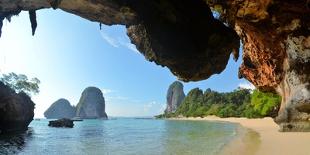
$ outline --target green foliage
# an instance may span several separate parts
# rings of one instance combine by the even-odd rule
[[[203,93],[199,88],[195,88],[190,91],[176,111],[176,113],[174,113],[159,115],[160,118],[175,117],[181,115],[187,117],[203,117],[209,115],[215,115],[221,117],[239,117],[258,118],[268,116],[273,116],[277,113],[281,98],[277,95],[272,93],[266,93],[256,90],[255,89],[251,95],[251,90],[247,89],[241,89],[239,88],[233,91],[234,92],[221,93],[208,89]]]
[[[252,105],[255,112],[256,112],[262,116],[266,116],[273,112],[273,111],[278,109],[278,106],[281,101],[281,97],[273,93],[266,93],[256,90],[254,90],[254,91],[251,98],[251,105]]]
[[[33,78],[29,80],[27,76],[23,74],[17,74],[12,72],[12,73],[7,74],[3,74],[0,80],[2,82],[6,85],[10,87],[17,92],[23,92],[29,95],[30,96],[31,94],[35,94],[39,93],[39,88],[40,80],[36,78]]]

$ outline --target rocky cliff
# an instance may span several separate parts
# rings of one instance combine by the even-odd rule
[[[213,74],[221,73],[225,68],[231,53],[238,59],[239,37],[243,46],[243,62],[240,68],[239,75],[247,79],[261,90],[278,92],[282,97],[281,107],[276,121],[283,131],[310,131],[310,48],[310,0],[232,0],[228,1],[220,0],[190,0],[186,1],[174,0],[89,0],[44,0],[40,1],[34,0],[1,0],[0,5],[0,29],[3,20],[17,14],[22,10],[28,10],[33,32],[37,26],[35,10],[53,7],[54,9],[59,8],[87,19],[109,25],[116,24],[126,25],[129,37],[146,59],[160,65],[168,67],[174,75],[185,81],[194,81],[206,79]],[[220,13],[219,20],[215,19],[212,15],[211,9]]]
[[[28,128],[29,123],[33,120],[34,114],[34,104],[30,98],[29,96],[22,92],[17,94],[14,90],[5,85],[1,82],[0,83],[0,133],[11,132],[15,132],[27,130]]]
[[[167,93],[166,100],[167,98],[167,106],[165,112],[166,113],[171,113],[175,112],[184,99],[185,97],[185,95],[183,91],[183,84],[177,80],[170,85],[168,90]]]
[[[95,87],[87,87],[82,93],[81,97],[77,106],[76,116],[82,118],[107,118],[107,115],[105,111],[105,100],[101,91],[101,90]]]
[[[71,106],[70,102],[68,100],[64,99],[60,99],[55,102],[44,112],[44,116],[48,119],[54,119],[67,118],[71,118],[75,117],[76,112],[75,107]]]

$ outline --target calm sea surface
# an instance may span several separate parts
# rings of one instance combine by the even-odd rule
[[[123,118],[118,118],[109,120],[85,120],[81,122],[74,122],[75,126],[71,129],[61,128],[54,128],[48,127],[48,120],[34,121],[30,124],[29,131],[25,133],[17,135],[10,135],[0,136],[0,154],[55,155],[89,155],[149,155],[174,155],[191,154],[189,155],[202,154],[211,155],[215,154],[228,142],[235,136],[237,126],[234,124],[200,121],[183,121],[163,120],[145,119]]]

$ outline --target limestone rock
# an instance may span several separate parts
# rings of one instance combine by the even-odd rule
[[[107,115],[105,111],[105,100],[101,91],[101,90],[95,87],[88,87],[83,91],[80,99],[78,104],[77,105],[77,109],[76,116],[83,119],[84,118],[107,118]]]
[[[1,82],[0,83],[0,132],[4,133],[7,132],[17,132],[27,130],[28,128],[29,123],[33,120],[34,114],[34,104],[32,100],[31,100],[29,96],[22,92],[17,94],[14,90],[5,85]]]
[[[237,3],[236,1],[210,1],[214,2],[208,4],[213,7],[217,5],[225,6],[225,11],[222,15],[222,20],[228,23],[232,27],[234,27],[239,36],[242,40],[243,46],[243,62],[239,71],[239,76],[247,79],[261,90],[278,92],[282,97],[282,101],[278,116],[275,120],[280,126],[280,131],[310,131],[310,50],[308,45],[310,34],[310,17],[309,0],[303,0],[292,1],[286,0],[261,0],[255,1],[247,0],[243,0]]]
[[[60,99],[55,102],[44,112],[44,116],[48,119],[54,119],[67,118],[71,118],[75,117],[76,112],[75,107],[71,106],[69,101],[65,99]]]
[[[63,118],[61,119],[56,120],[52,121],[49,121],[49,122],[48,126],[53,127],[60,127],[73,128],[74,125],[73,120],[67,119],[68,118]]]
[[[176,81],[170,85],[168,90],[167,93],[167,106],[165,112],[166,113],[170,113],[175,112],[184,99],[185,97],[185,95],[183,89],[183,84],[181,82],[177,81]]]

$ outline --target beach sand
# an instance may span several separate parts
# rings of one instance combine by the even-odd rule
[[[209,116],[204,118],[191,118],[193,117],[185,118],[172,118],[175,120],[197,120],[218,121],[222,121],[241,124],[239,125],[243,126],[238,129],[238,136],[234,139],[226,146],[224,148],[220,154],[223,155],[310,155],[310,132],[279,132],[278,130],[279,128],[275,122],[270,118],[255,119],[239,118],[221,118],[214,116]]]

